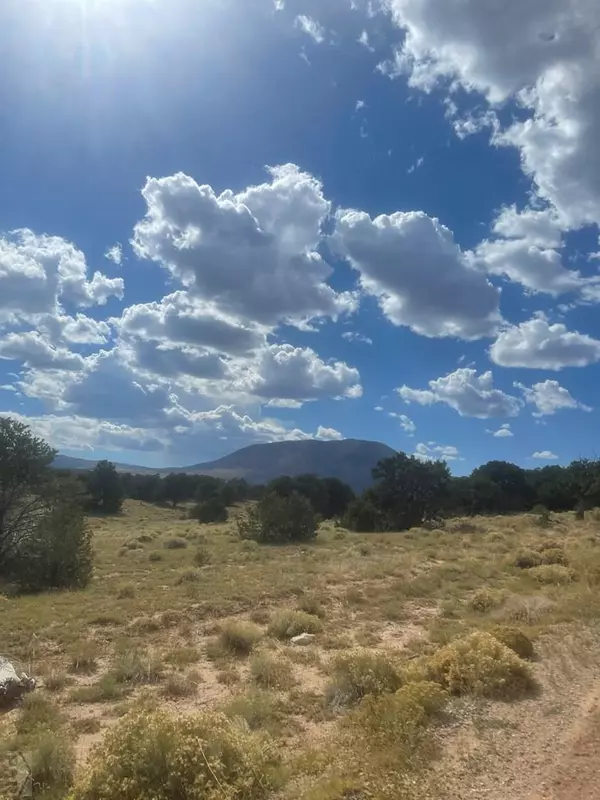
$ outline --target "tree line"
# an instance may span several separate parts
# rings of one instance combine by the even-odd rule
[[[373,471],[374,484],[350,504],[344,518],[344,525],[352,530],[364,532],[403,530],[447,517],[523,513],[537,508],[556,512],[574,510],[581,514],[587,509],[600,505],[600,460],[579,459],[564,467],[555,465],[534,469],[525,469],[506,461],[491,461],[475,469],[469,476],[452,477],[445,461],[427,462],[403,453],[399,453],[392,457],[381,461]]]

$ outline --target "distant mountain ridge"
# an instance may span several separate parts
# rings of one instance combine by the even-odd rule
[[[162,468],[158,469],[122,464],[116,464],[118,471],[142,474],[167,474],[171,472],[209,475],[225,479],[242,478],[253,484],[264,483],[282,475],[314,474],[320,477],[336,477],[348,484],[356,491],[361,491],[372,483],[372,470],[380,460],[394,455],[395,451],[387,445],[378,442],[350,439],[336,441],[320,441],[314,440],[290,441],[251,445],[214,461],[178,468]],[[97,461],[69,457],[59,454],[53,464],[54,468],[80,470],[93,469]]]

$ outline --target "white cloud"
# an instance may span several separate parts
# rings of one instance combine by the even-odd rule
[[[256,365],[250,365],[247,390],[258,396],[265,398],[280,398],[298,400],[304,400],[328,396],[358,397],[362,394],[359,371],[342,362],[324,363],[312,349],[273,344],[259,352]]]
[[[332,428],[327,428],[319,425],[315,439],[334,441],[337,440],[341,440],[345,437],[338,431]]]
[[[301,401],[281,398],[275,398],[268,401],[266,405],[270,407],[281,408],[297,409],[301,408],[305,404]]]
[[[374,407],[374,410],[378,412],[383,412],[384,410],[385,409],[381,406],[378,406]]]
[[[321,25],[314,19],[306,15],[298,15],[295,20],[295,26],[308,36],[310,36],[316,44],[320,44],[324,42],[325,38],[325,31],[322,25]]]
[[[84,364],[84,359],[80,355],[72,353],[63,348],[57,348],[48,343],[39,333],[31,331],[24,333],[7,333],[0,342],[0,358],[22,362],[25,366],[30,368],[75,371],[81,370]]]
[[[105,253],[105,257],[116,265],[121,265],[123,257],[122,245],[120,243],[116,243],[107,249]]]
[[[475,264],[491,274],[502,276],[521,284],[530,292],[544,293],[556,296],[570,292],[580,292],[586,300],[600,299],[600,277],[583,277],[579,271],[564,267],[560,249],[562,245],[562,233],[555,213],[549,209],[539,211],[527,208],[519,213],[514,205],[503,209],[495,221],[493,228],[495,234],[504,238],[485,240],[479,244],[472,256]]]
[[[448,229],[422,212],[398,212],[373,219],[366,213],[353,210],[339,210],[336,216],[336,228],[333,238],[334,246],[360,274],[362,289],[377,298],[384,313],[393,324],[407,326],[419,334],[430,337],[451,336],[466,339],[475,339],[492,334],[501,320],[498,306],[500,291],[490,284],[481,272],[471,267]]]
[[[558,456],[552,452],[548,450],[544,450],[542,451],[538,451],[533,453],[532,458],[542,460],[558,460]]]
[[[374,52],[374,48],[371,44],[369,35],[367,31],[363,30],[359,38],[358,37],[358,42],[368,50],[371,52]]]
[[[320,182],[294,165],[270,168],[271,182],[249,188],[237,194],[228,190],[217,196],[210,186],[201,186],[183,172],[164,178],[148,178],[142,193],[148,207],[147,216],[135,226],[132,244],[137,256],[156,261],[184,284],[190,294],[224,314],[270,325],[285,321],[296,322],[320,316],[337,317],[340,313],[355,309],[357,299],[350,293],[337,294],[326,282],[333,270],[317,252],[323,226],[331,207],[324,196]]]
[[[401,398],[408,403],[413,402],[422,405],[431,405],[437,403],[444,403],[457,411],[462,417],[490,418],[517,415],[522,405],[520,400],[493,387],[493,377],[490,370],[478,376],[475,369],[459,368],[454,372],[429,382],[429,388],[424,390],[413,389],[404,385],[396,390]]]
[[[510,424],[502,424],[498,430],[494,431],[488,430],[487,432],[491,434],[496,438],[509,438],[514,436],[514,435],[511,429]]]
[[[342,338],[348,341],[353,342],[358,342],[370,345],[374,344],[373,343],[372,339],[362,334],[355,331],[350,331],[342,333]]]
[[[397,25],[405,28],[406,36],[396,58],[395,71],[409,73],[411,84],[428,91],[440,80],[482,93],[491,104],[500,104],[516,98],[526,112],[496,136],[496,142],[519,147],[524,172],[533,178],[539,196],[553,203],[566,226],[575,228],[600,221],[600,155],[597,145],[600,135],[600,45],[597,33],[600,22],[600,5],[593,0],[532,0],[527,3],[499,3],[494,0],[463,0],[459,3],[445,0],[389,0]]]
[[[154,433],[141,428],[82,417],[50,415],[29,417],[11,412],[0,412],[0,415],[16,418],[30,426],[36,435],[41,436],[57,449],[64,449],[88,451],[98,448],[114,451],[126,450],[149,451],[162,450],[167,442]]]
[[[358,111],[364,108],[366,108],[366,104],[365,101],[361,100],[358,100],[356,103],[355,110]]]
[[[447,461],[460,460],[459,450],[453,446],[445,446],[439,445],[434,442],[430,442],[427,444],[421,443],[417,444],[414,455],[421,460],[426,461],[432,461],[445,460]]]
[[[40,314],[58,314],[65,302],[81,307],[104,304],[110,296],[123,297],[124,285],[122,278],[110,279],[96,271],[89,281],[85,256],[70,243],[59,237],[38,235],[27,229],[21,229],[0,240],[0,322],[28,321],[35,322]]]
[[[53,344],[71,344],[82,345],[105,344],[110,336],[111,330],[107,322],[93,319],[79,313],[74,317],[66,315],[47,315],[39,318],[38,327],[50,341]]]
[[[512,326],[504,330],[490,348],[489,352],[492,362],[505,367],[520,367],[540,369],[560,370],[565,367],[582,367],[600,361],[600,342],[587,335],[569,331],[564,324],[551,324],[544,318],[539,316],[516,326]]]
[[[402,414],[398,414],[394,412],[390,412],[389,416],[393,418],[398,419],[403,430],[410,436],[414,435],[417,429],[415,423],[407,416]]]
[[[514,204],[503,208],[497,217],[493,225],[493,230],[496,235],[509,239],[525,240],[529,245],[544,249],[549,248],[558,248],[561,244],[562,238],[559,221],[556,214],[552,209],[537,210],[527,207],[519,212]]]
[[[552,380],[548,380],[538,383],[529,388],[519,383],[515,383],[515,386],[523,391],[527,403],[534,405],[537,410],[533,415],[537,417],[555,414],[557,410],[566,409],[578,409],[589,412],[592,409],[576,400],[565,387],[561,386],[558,381]]]
[[[266,335],[270,329],[253,323],[247,322],[223,312],[215,305],[193,297],[182,290],[162,298],[160,302],[133,305],[126,309],[120,319],[114,321],[122,335],[170,342],[175,344],[190,345],[202,345],[230,355],[243,355],[266,344]]]

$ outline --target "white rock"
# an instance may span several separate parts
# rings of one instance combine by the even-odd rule
[[[297,636],[296,636],[291,639],[291,644],[295,646],[306,646],[311,644],[316,638],[314,634],[303,633]]]

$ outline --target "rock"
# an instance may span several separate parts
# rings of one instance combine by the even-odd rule
[[[315,634],[303,633],[297,636],[296,636],[291,639],[291,644],[295,646],[306,646],[312,644],[316,637]]]
[[[24,673],[18,674],[13,664],[4,658],[0,657],[0,706],[9,704],[20,698],[24,694],[34,689],[36,685],[35,680]]]

